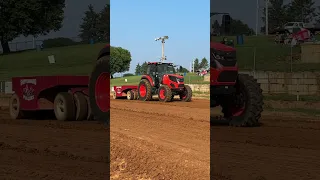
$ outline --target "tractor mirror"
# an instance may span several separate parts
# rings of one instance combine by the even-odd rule
[[[222,18],[222,23],[223,33],[225,34],[229,34],[231,29],[231,19],[230,15],[223,15]]]

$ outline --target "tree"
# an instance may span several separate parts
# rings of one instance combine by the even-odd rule
[[[320,6],[318,6],[318,8],[316,20],[316,25],[320,25]]]
[[[28,36],[29,35],[37,36],[38,35],[45,35],[51,31],[58,31],[62,27],[62,23],[64,16],[65,0],[46,1],[34,0],[26,0],[22,1],[12,0],[7,0],[3,1],[0,1],[0,39],[3,51],[3,53],[10,53],[9,42],[20,35]]]
[[[110,70],[111,78],[113,78],[113,75],[116,73],[121,73],[127,71],[129,71],[130,67],[131,60],[131,52],[126,49],[119,47],[112,47],[111,45],[110,52]]]
[[[254,30],[251,28],[246,24],[240,20],[232,19],[231,18],[230,29],[230,34],[228,35],[237,35],[241,34],[250,35],[254,34]]]
[[[289,4],[288,13],[286,14],[290,15],[291,22],[292,21],[300,21],[305,23],[309,23],[313,21],[315,16],[316,16],[316,11],[315,2],[312,0],[294,0]]]
[[[141,66],[141,74],[146,74],[147,73],[148,63],[145,61]]]
[[[108,3],[101,11],[99,14],[98,22],[97,23],[98,37],[98,41],[105,41],[110,42],[110,6]]]
[[[199,65],[199,69],[203,68],[206,69],[208,68],[209,64],[208,65],[208,60],[204,57],[203,59],[202,57],[201,63]]]
[[[193,66],[195,71],[197,71],[199,68],[199,61],[197,57],[196,59],[195,59],[193,64],[195,64]]]
[[[289,21],[292,21],[289,16],[288,11],[289,6],[284,4],[284,0],[271,0],[269,1],[270,5],[268,8],[268,30],[271,31],[275,30],[276,28],[281,27],[286,23]],[[265,27],[266,19],[265,15],[266,13],[266,8],[264,8],[263,11],[262,22],[263,20],[264,25],[265,26],[261,27],[261,32],[265,32]]]
[[[179,72],[182,73],[188,73],[189,72],[188,69],[185,68],[181,66],[179,66]]]
[[[135,71],[135,75],[140,75],[141,73],[141,67],[139,63],[136,65]]]
[[[85,11],[85,17],[81,19],[84,20],[80,26],[80,32],[79,37],[81,37],[83,41],[85,41],[89,42],[91,38],[92,39],[95,40],[95,41],[99,39],[98,27],[99,18],[99,14],[95,12],[94,7],[90,4],[87,11]]]

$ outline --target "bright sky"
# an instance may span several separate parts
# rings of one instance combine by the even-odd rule
[[[205,56],[209,61],[210,19],[210,0],[197,1],[185,0],[163,0],[159,1],[149,0],[111,0],[111,45],[127,49],[131,52],[132,60],[130,67],[130,72],[134,73],[136,65],[145,61],[159,61],[161,54],[161,41],[155,41],[155,38],[168,35],[170,38],[166,41],[165,48],[165,54],[167,57],[167,62],[171,62],[189,69],[191,61],[196,58],[201,59]]]

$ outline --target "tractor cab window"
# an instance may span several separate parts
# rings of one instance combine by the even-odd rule
[[[156,72],[156,65],[154,64],[152,64],[148,66],[147,70],[147,74],[152,75],[153,75],[153,72]]]
[[[159,74],[175,74],[175,71],[174,66],[167,64],[160,64],[162,65],[158,65],[157,68],[158,68],[157,71]]]

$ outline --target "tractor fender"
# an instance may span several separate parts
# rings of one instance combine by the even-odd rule
[[[153,88],[154,84],[154,83],[152,79],[149,75],[143,75],[141,78],[141,80],[144,79],[148,80]]]
[[[97,59],[99,59],[104,56],[109,55],[110,55],[110,45],[108,44],[101,50],[100,51]]]

